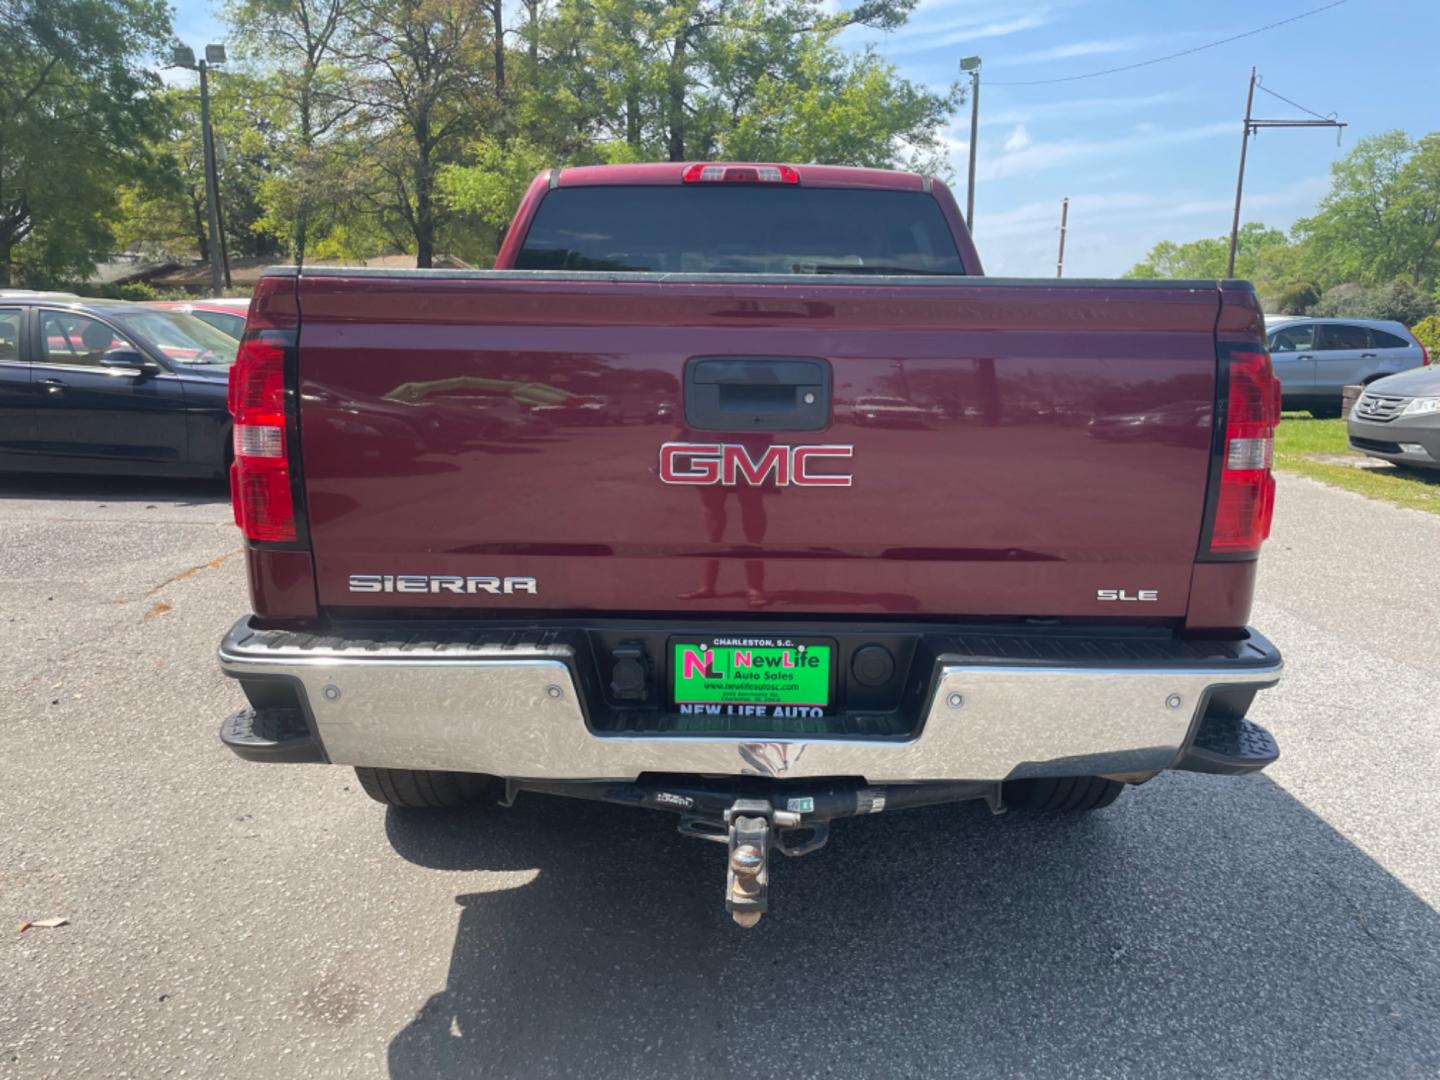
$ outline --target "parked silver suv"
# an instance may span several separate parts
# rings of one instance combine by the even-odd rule
[[[1395,321],[1284,316],[1267,316],[1266,327],[1274,372],[1281,383],[1284,409],[1308,410],[1316,417],[1338,417],[1341,413],[1344,385],[1367,385],[1377,379],[1430,363],[1428,354],[1403,324]]]

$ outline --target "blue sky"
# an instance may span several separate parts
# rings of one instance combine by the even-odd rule
[[[978,53],[983,59],[975,233],[989,274],[1053,276],[1061,199],[1070,197],[1066,276],[1113,276],[1126,270],[1160,239],[1183,241],[1228,233],[1248,74],[1257,65],[1266,86],[1308,108],[1349,122],[1338,149],[1333,130],[1272,130],[1251,140],[1244,218],[1286,228],[1328,189],[1328,166],[1363,137],[1396,127],[1417,135],[1440,128],[1440,75],[1436,74],[1440,0],[1354,0],[1282,27],[1185,57],[1115,75],[1037,86],[1005,86],[1001,83],[1083,74],[1142,61],[1234,35],[1320,6],[1327,0],[1213,0],[1201,5],[1168,0],[922,0],[907,26],[890,34],[848,30],[841,40],[854,49],[872,42],[908,79],[939,86],[956,76],[959,57]],[[222,29],[208,0],[179,0],[175,22],[180,39],[197,47],[218,38]],[[963,203],[969,132],[968,104],[947,132],[957,198]],[[1271,119],[1300,115],[1286,103],[1257,93],[1256,115]]]
[[[850,33],[852,42],[870,41],[908,77],[933,86],[954,78],[960,56],[978,54],[983,58],[975,232],[989,274],[1054,275],[1061,197],[1070,197],[1066,276],[1111,276],[1126,271],[1156,242],[1223,235],[1229,230],[1249,69],[1257,66],[1266,86],[1321,114],[1335,113],[1348,124],[1338,149],[1333,130],[1266,130],[1250,142],[1243,218],[1286,228],[1328,190],[1328,166],[1364,136],[1397,127],[1416,135],[1440,128],[1440,75],[1436,75],[1436,46],[1440,39],[1440,1],[1356,0],[1279,28],[1175,60],[1109,76],[1037,86],[1002,86],[1006,82],[1076,75],[1150,59],[1217,40],[1321,6],[1326,0],[1213,0],[1201,5],[1163,0],[923,0],[908,25],[892,34]],[[969,132],[968,106],[948,133],[957,196],[963,200]],[[1303,115],[1282,102],[1257,93],[1256,115],[1272,119]]]

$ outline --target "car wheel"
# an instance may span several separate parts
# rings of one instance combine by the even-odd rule
[[[1078,813],[1102,809],[1112,804],[1124,788],[1123,783],[1094,776],[1081,776],[1013,781],[1005,783],[1002,788],[1002,798],[1007,809],[1023,812],[1050,813]]]
[[[436,809],[460,807],[479,800],[494,790],[498,782],[496,778],[480,774],[434,771],[356,767],[355,772],[361,787],[370,798],[385,805],[405,809]]]

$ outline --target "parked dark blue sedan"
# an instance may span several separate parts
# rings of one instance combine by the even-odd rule
[[[239,342],[191,315],[120,302],[83,300],[61,294],[0,293],[0,470],[193,477],[224,476],[230,459],[230,419],[226,406],[228,374]]]

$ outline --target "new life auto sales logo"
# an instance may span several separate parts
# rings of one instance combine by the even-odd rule
[[[773,477],[776,486],[819,487],[847,487],[852,485],[851,473],[835,471],[833,459],[850,459],[853,455],[853,445],[833,444],[791,446],[773,445],[758,449],[755,454],[742,444],[713,443],[665,442],[659,450],[659,477],[665,484],[734,487],[743,485],[760,486]]]

